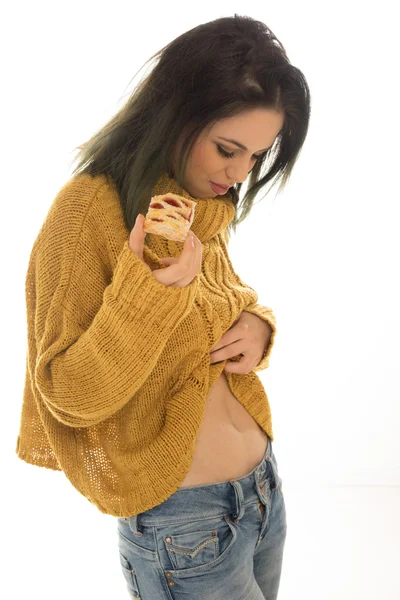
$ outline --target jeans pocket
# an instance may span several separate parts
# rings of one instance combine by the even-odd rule
[[[140,594],[138,582],[137,577],[135,571],[132,567],[128,559],[119,551],[120,561],[121,567],[130,593],[133,598],[140,599]]]
[[[192,521],[188,523],[176,523],[163,529],[163,541],[173,569],[184,571],[186,575],[192,572],[204,572],[220,564],[232,550],[236,540],[237,534],[236,529],[228,515],[224,517]]]

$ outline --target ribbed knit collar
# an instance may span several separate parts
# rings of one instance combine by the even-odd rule
[[[169,193],[174,193],[196,202],[194,219],[191,228],[202,243],[207,242],[230,224],[235,215],[235,207],[232,201],[228,195],[218,196],[214,198],[204,198],[198,199],[191,196],[186,190],[179,186],[176,180],[170,177],[168,173],[163,173],[160,177],[153,191],[153,196]]]

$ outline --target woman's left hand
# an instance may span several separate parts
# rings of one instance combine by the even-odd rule
[[[227,359],[231,358],[239,354],[244,354],[239,362],[230,362],[226,364],[225,371],[241,374],[247,374],[258,365],[263,356],[268,344],[272,333],[272,329],[266,321],[254,314],[242,310],[239,318],[233,326],[227,331],[223,335],[219,341],[210,352],[210,356],[211,364]]]

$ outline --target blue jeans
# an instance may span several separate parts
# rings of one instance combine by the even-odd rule
[[[131,599],[151,600],[275,600],[278,594],[286,532],[286,513],[281,481],[270,438],[262,461],[248,474],[240,478],[224,482],[179,489],[164,502],[142,513],[126,518],[118,518],[118,544],[121,565]]]

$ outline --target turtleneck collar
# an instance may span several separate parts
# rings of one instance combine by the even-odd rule
[[[193,197],[184,189],[180,186],[174,178],[170,177],[168,173],[163,173],[160,177],[153,191],[153,196],[171,193],[175,193],[193,201],[196,203],[194,219],[191,228],[202,243],[207,242],[230,224],[235,216],[235,207],[232,201],[228,195],[219,196],[214,198],[204,198],[198,199]]]

